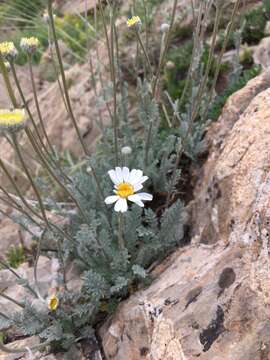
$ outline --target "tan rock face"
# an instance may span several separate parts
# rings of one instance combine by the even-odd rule
[[[165,268],[149,288],[138,293],[120,306],[115,316],[103,326],[100,332],[106,357],[113,360],[191,360],[195,359],[210,360],[253,360],[270,359],[270,328],[268,320],[270,313],[269,259],[270,183],[269,171],[270,121],[270,77],[268,72],[252,81],[244,88],[230,98],[219,121],[211,127],[208,137],[212,145],[209,158],[204,167],[195,194],[195,202],[193,210],[193,227],[194,237],[191,245],[177,251],[165,264]]]

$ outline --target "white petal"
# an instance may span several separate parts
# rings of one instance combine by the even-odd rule
[[[143,176],[137,181],[142,184],[143,183],[149,179],[148,176]]]
[[[136,194],[135,195],[131,195],[128,197],[128,201],[129,200],[132,202],[136,203],[138,206],[143,207],[144,207],[144,206],[143,202],[142,202],[140,197]]]
[[[123,181],[123,177],[122,168],[118,167],[116,167],[115,172],[116,170],[116,175],[119,181],[119,183],[122,183]]]
[[[136,192],[142,189],[143,187],[144,186],[140,184],[142,183],[137,183],[139,184],[133,185],[134,191],[135,192]]]
[[[128,207],[126,199],[122,198],[119,198],[119,199],[116,203],[114,207],[114,210],[117,212],[122,212],[122,213],[127,211],[128,209]]]
[[[131,175],[133,175],[129,177],[129,183],[133,185],[139,182],[139,181],[142,177],[143,173],[142,170],[137,170],[135,168],[133,174],[131,171]]]
[[[132,184],[132,183],[134,180],[135,178],[136,180],[136,176],[137,170],[136,169],[132,169],[129,176],[128,182]]]
[[[115,185],[118,185],[120,182],[118,178],[115,170],[111,170],[109,171],[108,172],[108,173],[112,181]]]
[[[119,198],[119,196],[117,196],[113,195],[115,196],[110,196],[105,199],[105,203],[107,204],[111,204],[116,202]]]
[[[148,201],[152,201],[153,199],[153,195],[146,193],[138,193],[137,195],[141,200]]]
[[[122,172],[123,176],[123,180],[124,182],[128,182],[129,178],[130,171],[129,170],[127,167],[123,167]]]

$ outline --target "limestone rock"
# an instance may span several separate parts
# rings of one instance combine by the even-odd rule
[[[13,299],[19,302],[23,300],[25,296],[29,298],[29,299],[34,300],[33,296],[30,296],[28,291],[23,287],[17,284],[15,276],[8,270],[0,270],[0,291],[6,290],[3,292]],[[48,290],[53,286],[56,275],[52,270],[53,265],[53,261],[45,257],[41,256],[39,260],[38,267],[38,282],[42,295],[47,295]],[[26,263],[20,266],[16,271],[19,276],[24,279],[28,279],[29,283],[34,287],[34,279],[33,268]],[[1,311],[7,314],[11,312],[19,309],[15,304],[11,302],[4,298],[0,297],[0,305]]]
[[[149,288],[136,294],[120,305],[118,311],[100,330],[106,359],[115,360],[196,360],[253,360],[270,359],[270,328],[268,319],[270,315],[269,257],[270,207],[269,147],[270,143],[270,74],[266,73],[249,82],[247,86],[229,99],[218,122],[210,128],[208,136],[211,147],[209,158],[203,168],[201,179],[196,188],[192,224],[194,236],[190,245],[178,251],[161,266],[156,279]]]
[[[253,57],[255,63],[260,65],[265,69],[269,68],[270,64],[270,37],[266,37],[262,39],[258,46],[256,46]]]

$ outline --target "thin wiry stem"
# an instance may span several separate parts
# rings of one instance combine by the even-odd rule
[[[0,297],[1,297],[13,303],[19,307],[24,309],[26,307],[23,304],[14,299],[3,293],[3,292],[4,291],[0,292]]]
[[[2,266],[13,274],[17,279],[22,280],[24,279],[14,270],[5,262],[1,260],[0,261],[0,265]],[[26,287],[36,298],[38,297],[37,294],[33,288],[28,284]]]
[[[53,146],[52,146],[47,133],[44,122],[41,112],[38,99],[35,82],[33,73],[32,60],[32,55],[28,55],[28,61],[30,77],[32,87],[34,98],[34,100],[38,116],[44,136],[46,140],[52,154],[54,154],[54,151]]]
[[[24,197],[20,189],[19,188],[11,175],[3,162],[0,157],[0,165],[1,169],[2,169],[12,185],[17,195],[24,205],[38,218],[43,221],[44,219],[40,216],[38,212],[34,210],[32,206],[30,206]]]
[[[114,136],[115,158],[115,165],[118,166],[119,162],[119,151],[118,147],[119,131],[119,120],[117,116],[117,89],[116,82],[115,61],[114,41],[115,19],[115,11],[114,6],[112,6],[111,23],[111,64],[112,66],[111,70],[113,86],[113,101],[114,107],[113,105],[114,111],[113,110],[114,128]]]
[[[33,237],[35,236],[34,232],[33,232],[25,225],[21,223],[20,222],[20,226],[23,227],[21,228],[27,232]],[[0,213],[14,222],[14,217],[13,217],[8,213],[0,208]],[[0,200],[8,205],[8,201],[4,198],[1,196],[0,195]],[[16,207],[15,209],[14,206],[13,202],[11,205],[11,202],[9,206],[12,207],[16,210]],[[36,225],[40,226],[39,225],[38,222]]]
[[[50,227],[49,224],[45,208],[43,203],[42,198],[29,170],[28,171],[28,167],[25,162],[21,152],[19,144],[18,145],[16,134],[12,134],[12,139],[15,146],[15,149],[23,169],[26,174],[34,192],[37,198],[42,215],[47,226]]]
[[[10,62],[11,69],[16,86],[18,90],[24,106],[27,112],[31,122],[34,128],[39,141],[41,145],[41,148],[42,146],[47,154],[48,154],[48,152],[40,134],[37,126],[35,122],[32,114],[29,107],[25,97],[18,78],[17,75],[15,67],[13,62]]]
[[[50,24],[48,24],[48,38],[49,46],[48,44],[50,55],[50,59],[51,59],[54,70],[57,80],[57,81],[61,96],[62,99],[67,112],[68,113],[69,113],[63,90],[61,83],[59,79],[59,76],[57,66],[54,59],[53,48],[51,37]]]
[[[53,15],[52,4],[52,0],[48,0],[48,13],[50,18],[50,22],[52,31],[52,35],[54,42],[56,53],[58,60],[61,76],[63,85],[63,89],[69,113],[71,119],[76,132],[82,147],[85,154],[86,155],[88,155],[88,151],[86,145],[85,145],[81,134],[77,123],[74,115],[69,95],[67,83],[64,69],[61,55],[57,37],[56,32]]]
[[[45,300],[42,296],[40,292],[38,278],[37,270],[38,268],[38,263],[41,253],[41,245],[42,235],[39,239],[38,243],[37,248],[36,256],[34,262],[34,279],[35,287],[38,297],[41,301],[45,301]]]
[[[146,48],[147,54],[149,51],[149,32],[148,15],[148,11],[147,7],[146,2],[147,1],[143,0],[142,1],[144,12],[145,29],[145,34]]]
[[[194,59],[196,55],[196,50],[198,47],[198,43],[199,35],[201,27],[201,23],[203,14],[203,2],[200,3],[200,4],[196,27],[194,33],[194,42],[192,51],[190,64],[185,82],[185,85],[180,98],[178,107],[180,110],[182,106],[185,99],[185,96],[190,84],[190,79],[191,81],[193,71]]]
[[[123,214],[120,212],[118,215],[118,242],[119,250],[121,251],[125,249],[125,244],[123,236]]]
[[[109,59],[110,72],[111,76],[111,80],[113,84],[113,95],[114,109],[112,119],[113,119],[114,141],[115,163],[116,167],[119,163],[118,142],[118,130],[119,126],[117,116],[117,100],[116,96],[117,96],[115,69],[114,58],[114,19],[115,15],[114,11],[114,7],[113,7],[111,15],[111,43],[110,45],[109,35],[107,29],[103,7],[103,6],[100,0],[99,1],[99,6],[101,14],[102,22],[104,30],[105,35],[106,43]]]
[[[33,135],[30,129],[26,128],[25,130],[31,143],[31,144],[41,159],[43,165],[50,175],[54,180],[67,194],[70,197],[77,207],[81,215],[84,219],[88,223],[88,219],[84,211],[77,200],[65,185],[60,181],[51,168],[49,164],[44,157],[40,151]]]
[[[167,53],[169,48],[171,38],[173,27],[175,20],[177,6],[178,0],[174,0],[172,15],[170,25],[166,39],[163,54],[161,60],[159,64],[156,76],[154,81],[153,88],[153,92],[154,98],[156,95],[157,88],[160,78],[161,74],[166,58]]]
[[[209,98],[207,103],[207,107],[204,116],[207,114],[209,106],[211,102],[215,87],[218,77],[220,69],[220,65],[231,33],[236,15],[240,4],[241,0],[237,0],[234,6],[230,22],[228,26],[227,34],[226,35],[221,52],[219,56],[218,64],[216,70]],[[182,156],[185,150],[189,135],[192,130],[194,119],[194,114],[191,114],[191,120],[189,123],[185,136],[179,149],[177,153],[175,164],[173,171],[170,189],[169,189],[166,202],[166,207],[168,207],[170,203],[172,189],[175,184],[176,174],[177,176],[177,170],[179,166]]]
[[[11,320],[8,316],[1,312],[0,311],[0,316],[6,320]]]
[[[213,99],[214,93],[220,70],[220,67],[222,62],[223,56],[226,50],[230,37],[234,24],[235,20],[241,1],[242,0],[237,0],[235,3],[231,17],[230,21],[227,28],[226,34],[221,51],[219,55],[212,85],[207,103],[207,106],[204,113],[203,118],[204,119],[205,119],[208,113],[209,107]]]
[[[154,75],[150,59],[149,58],[148,53],[144,45],[140,34],[138,29],[135,29],[135,33],[139,44],[142,50],[147,63],[148,69],[152,78],[154,77]]]
[[[7,91],[12,103],[13,107],[16,108],[18,107],[16,98],[12,89],[12,88],[8,74],[8,72],[5,65],[1,55],[0,56],[0,70],[2,74],[6,87]]]
[[[29,353],[29,351],[32,351],[41,350],[47,346],[50,345],[51,342],[49,341],[47,341],[43,343],[39,344],[35,346],[29,347],[12,349],[12,348],[5,346],[1,340],[0,338],[0,350],[1,350],[6,353],[13,354]]]
[[[145,149],[144,166],[144,170],[145,172],[148,166],[148,159],[150,146],[152,134],[153,123],[154,122],[150,120],[149,128],[147,134]]]

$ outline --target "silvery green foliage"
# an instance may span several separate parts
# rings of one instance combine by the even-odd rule
[[[50,230],[45,232],[42,237],[43,246],[55,239],[55,247],[64,266],[71,262],[76,264],[81,274],[82,285],[79,291],[68,288],[59,293],[60,307],[53,313],[48,311],[42,312],[26,301],[24,309],[11,316],[12,322],[24,335],[39,335],[42,341],[50,341],[53,345],[65,348],[75,341],[84,337],[84,329],[95,325],[97,319],[104,316],[113,310],[118,302],[141,284],[145,283],[149,277],[148,268],[154,261],[159,260],[180,244],[184,234],[184,204],[179,200],[168,209],[162,208],[156,214],[154,206],[143,209],[135,205],[131,206],[127,212],[123,214],[123,236],[126,248],[120,251],[118,243],[118,217],[111,207],[107,207],[99,195],[91,169],[93,167],[99,180],[99,185],[106,197],[110,194],[112,185],[107,172],[114,167],[113,132],[111,128],[106,128],[104,136],[100,142],[94,155],[88,158],[84,167],[79,169],[73,176],[73,182],[69,187],[87,216],[87,222],[75,211],[65,211],[50,199],[46,199],[48,206],[67,220],[61,228],[69,233],[72,240],[65,239]],[[155,199],[168,190],[170,178],[179,144],[179,134],[167,134],[160,131],[161,121],[159,107],[150,94],[149,85],[139,81],[137,90],[138,98],[138,108],[133,120],[127,117],[127,89],[126,84],[122,92],[121,106],[119,106],[117,115],[121,118],[120,129],[121,146],[129,146],[132,150],[131,154],[124,155],[119,151],[122,164],[132,168],[142,169],[149,178],[145,186],[147,191],[153,194]]]

